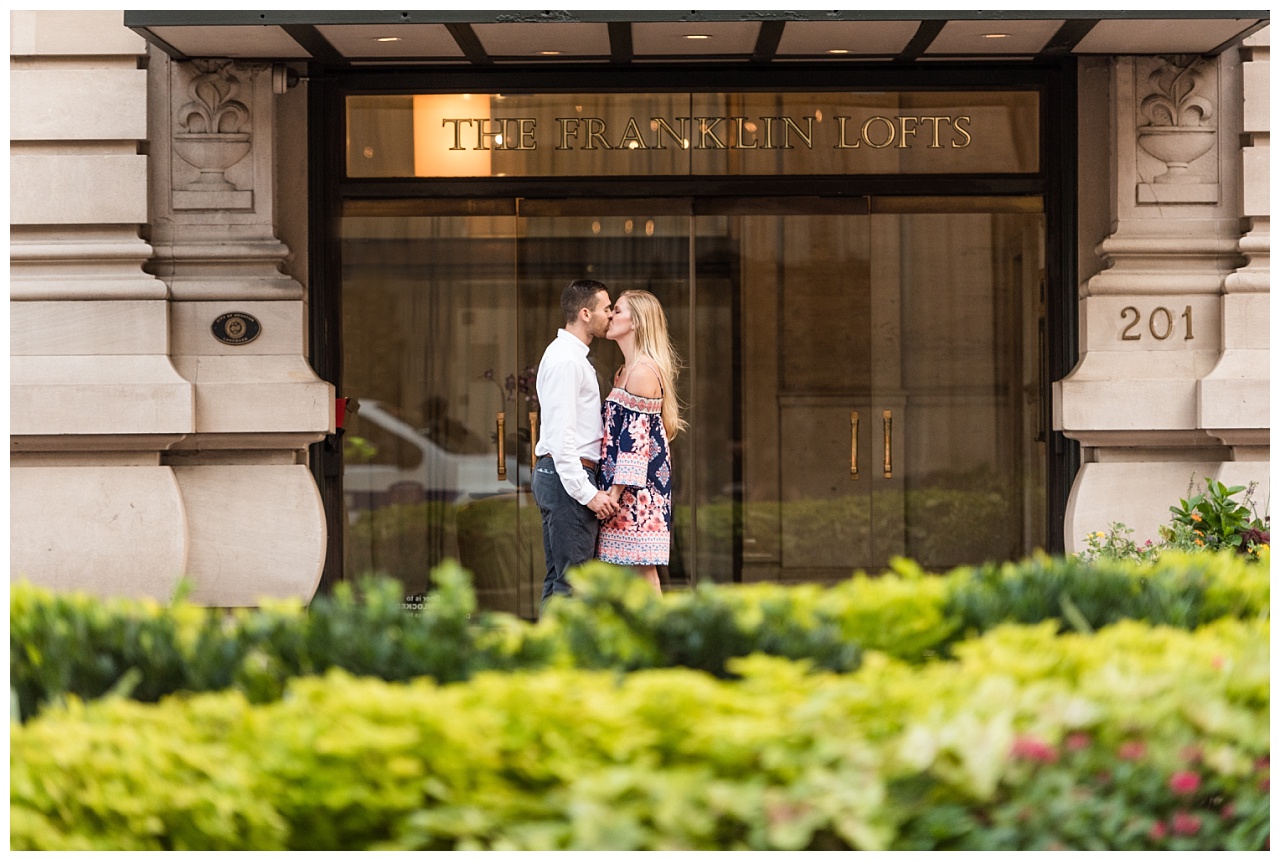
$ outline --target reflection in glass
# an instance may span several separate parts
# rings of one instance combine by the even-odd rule
[[[663,302],[677,349],[687,362],[678,387],[691,428],[673,442],[675,529],[667,585],[679,587],[705,580],[834,581],[907,555],[931,569],[1020,556],[1046,543],[1043,356],[1045,223],[1038,198],[957,198],[523,201],[507,215],[413,214],[391,202],[365,205],[373,214],[342,219],[343,394],[358,402],[344,439],[348,577],[379,570],[401,578],[409,596],[427,591],[426,572],[445,558],[457,558],[474,573],[482,606],[534,617],[544,573],[540,516],[527,489],[538,407],[533,382],[541,353],[562,324],[559,293],[575,277],[603,280],[615,299],[625,288],[647,288]],[[589,350],[604,392],[622,359],[616,345],[601,338]],[[498,478],[497,414],[503,413],[506,478]]]
[[[356,400],[344,437],[344,492],[347,509],[346,568],[350,576],[377,571],[401,579],[407,597],[427,594],[429,571],[447,558],[458,559],[474,572],[480,605],[517,613],[519,606],[515,547],[517,487],[514,438],[508,445],[506,478],[498,478],[496,420],[515,400],[515,314],[513,277],[514,217],[440,217],[349,217],[342,220],[344,393]]]

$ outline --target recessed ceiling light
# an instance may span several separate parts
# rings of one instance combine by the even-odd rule
[[[711,35],[701,34],[687,34],[682,37],[690,40],[706,40],[711,38]]]
[[[994,39],[999,39],[1006,38],[1011,35],[1007,33],[985,33],[987,34],[982,34],[983,38]]]
[[[829,49],[826,53],[833,54],[847,54],[849,53],[848,49]]]
[[[401,41],[401,37],[390,36],[388,37],[379,37],[374,41],[381,42],[396,42]]]
[[[544,50],[536,52],[538,55],[547,56],[551,56],[560,55],[562,52],[555,50]]]

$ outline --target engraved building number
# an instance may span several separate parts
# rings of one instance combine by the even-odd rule
[[[1183,340],[1194,340],[1192,306],[1187,305],[1181,314],[1177,315],[1169,308],[1162,306],[1155,307],[1147,317],[1146,329],[1154,339],[1161,341],[1167,340],[1180,328],[1184,331]],[[1143,338],[1142,325],[1143,319],[1141,311],[1136,306],[1125,306],[1121,312],[1121,317],[1127,324],[1121,332],[1121,341],[1137,341]],[[1180,318],[1183,322],[1182,326],[1177,325]]]

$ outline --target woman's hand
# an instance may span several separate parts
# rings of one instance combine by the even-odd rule
[[[626,486],[618,485],[613,485],[609,491],[608,494],[610,498],[615,504],[619,503],[622,493]]]

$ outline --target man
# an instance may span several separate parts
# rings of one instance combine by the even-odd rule
[[[536,391],[541,410],[541,430],[535,451],[536,462],[532,478],[532,491],[542,517],[547,571],[543,586],[542,605],[553,595],[571,595],[572,589],[565,576],[567,569],[593,559],[600,519],[616,513],[618,505],[599,487],[598,463],[603,435],[600,389],[596,372],[588,359],[588,347],[594,338],[605,336],[613,311],[606,286],[598,281],[581,279],[573,281],[562,293],[561,303],[565,324],[543,354],[536,377]]]

